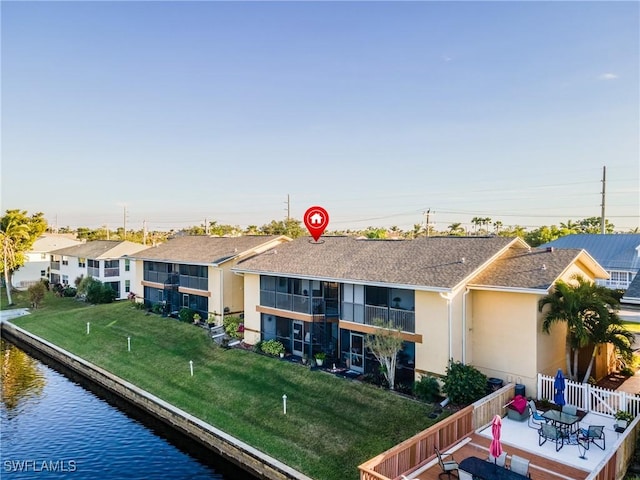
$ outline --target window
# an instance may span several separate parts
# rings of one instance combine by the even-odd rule
[[[128,293],[130,292],[130,280],[125,280],[125,292]]]
[[[62,284],[64,285],[68,285],[69,281],[68,280],[68,276],[66,275],[62,275]]]
[[[86,267],[86,259],[84,258],[79,257],[78,260],[78,267],[82,268]]]
[[[68,257],[64,256],[62,258],[62,265],[68,265]]]
[[[129,259],[125,259],[125,271],[130,271],[130,261]]]
[[[46,277],[46,270],[41,270],[41,274],[40,272],[41,277]]]

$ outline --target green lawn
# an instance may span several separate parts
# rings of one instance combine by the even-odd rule
[[[318,480],[359,479],[357,465],[432,425],[435,421],[427,418],[433,407],[370,385],[337,377],[299,365],[238,349],[225,350],[215,346],[203,329],[136,309],[127,301],[108,305],[89,306],[73,299],[63,299],[48,295],[42,307],[32,314],[15,320],[16,324],[104,368]],[[287,394],[287,415],[283,414],[283,394]],[[194,361],[194,377],[190,376],[189,360]],[[132,351],[127,352],[127,339],[130,335]],[[86,334],[87,322],[91,322],[90,335]]]

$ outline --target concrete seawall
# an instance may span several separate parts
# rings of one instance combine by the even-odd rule
[[[0,321],[0,332],[2,337],[19,346],[26,345],[110,392],[116,395],[175,429],[200,443],[217,454],[258,478],[269,480],[312,480],[312,479],[203,421],[124,380],[95,365],[40,338],[6,321]]]

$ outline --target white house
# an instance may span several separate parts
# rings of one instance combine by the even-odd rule
[[[135,280],[135,263],[125,256],[134,254],[149,247],[148,246],[127,241],[121,241],[99,240],[56,250],[51,252],[50,270],[50,284],[74,285],[76,279],[82,276],[90,276],[112,287],[117,293],[117,299],[124,299],[132,289],[131,285]]]
[[[11,282],[14,287],[18,289],[26,289],[31,285],[38,282],[42,279],[48,279],[50,266],[50,251],[82,244],[82,241],[76,239],[74,235],[46,233],[39,237],[34,243],[31,249],[25,253],[25,264],[13,273]]]

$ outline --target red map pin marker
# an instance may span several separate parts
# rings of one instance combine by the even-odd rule
[[[329,216],[326,210],[318,205],[308,208],[304,215],[304,223],[310,233],[316,242],[317,242],[329,223]]]

